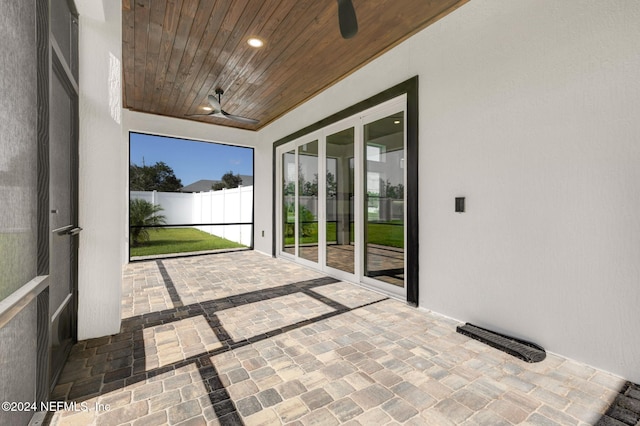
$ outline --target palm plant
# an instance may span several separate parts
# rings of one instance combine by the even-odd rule
[[[129,214],[130,220],[130,241],[132,246],[137,246],[149,240],[149,235],[147,227],[166,224],[165,216],[157,213],[164,210],[161,206],[153,204],[145,200],[139,199],[132,199],[130,202],[130,210]]]

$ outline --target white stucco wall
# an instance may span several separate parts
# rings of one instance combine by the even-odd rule
[[[121,125],[118,121],[120,88],[119,83],[120,71],[116,69],[121,57],[121,11],[119,2],[104,2],[104,20],[100,14],[89,13],[94,9],[85,7],[86,3],[99,3],[99,1],[82,0],[79,4],[80,15],[79,24],[79,119],[79,224],[84,230],[80,233],[79,250],[78,293],[78,339],[84,339],[118,333],[120,329],[120,318],[123,247],[123,224],[126,220],[126,205],[127,147],[121,143]]]
[[[640,2],[613,0],[519,0],[474,0],[259,132],[256,154],[256,181],[271,171],[272,142],[407,79],[419,74],[420,212],[420,306],[458,319],[528,338],[552,351],[640,382],[640,284],[640,221],[637,210],[640,205],[640,24]],[[256,191],[256,205],[272,203],[271,187]],[[455,196],[467,196],[467,213],[457,214],[453,212]],[[271,250],[271,236],[256,239],[256,249],[267,252]],[[256,217],[256,229],[271,229],[271,216]]]
[[[176,137],[204,141],[222,143],[248,147],[254,147],[257,139],[257,133],[252,131],[229,127],[218,126],[196,121],[143,113],[127,110],[123,110],[124,118],[124,140],[128,147],[128,135],[129,131]]]

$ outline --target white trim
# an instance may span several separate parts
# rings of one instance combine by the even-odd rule
[[[327,161],[326,156],[326,132],[322,132],[321,136],[318,140],[318,209],[318,265],[321,270],[326,263],[326,221],[327,217],[326,212],[326,165]]]
[[[384,118],[394,113],[402,111],[404,116],[403,131],[403,150],[406,157],[407,145],[406,117],[407,115],[407,94],[402,95],[380,104],[362,113],[360,127],[361,131],[367,125]],[[361,265],[359,271],[360,275],[360,282],[367,288],[382,292],[392,297],[401,298],[406,302],[407,292],[406,272],[407,270],[407,261],[406,250],[404,254],[404,274],[405,278],[401,288],[385,282],[364,275],[365,247],[363,234],[360,238],[362,248],[360,256]],[[358,162],[362,168],[367,160],[364,156],[366,155],[364,136],[363,130],[358,145],[361,151],[361,156]],[[405,251],[406,249],[407,234],[406,205],[406,192],[405,190],[404,215],[404,231]],[[364,225],[367,216],[364,210],[364,203],[361,203],[360,210],[361,214],[360,223]],[[362,191],[359,199],[364,200],[364,182],[360,182],[358,189]],[[403,177],[405,188],[407,183],[406,166],[403,170]],[[362,179],[366,179],[362,169],[357,175]]]

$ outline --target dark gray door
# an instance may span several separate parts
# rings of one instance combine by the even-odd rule
[[[50,95],[50,131],[49,150],[50,172],[50,301],[51,329],[51,385],[55,384],[76,337],[77,301],[77,246],[79,229],[77,212],[78,176],[77,118],[78,104],[77,90],[54,50]]]
[[[50,385],[53,389],[77,335],[77,281],[78,225],[78,30],[77,14],[73,0],[50,0],[50,47],[51,58],[49,112],[49,225],[50,229],[49,252],[50,297],[49,302],[50,324]]]

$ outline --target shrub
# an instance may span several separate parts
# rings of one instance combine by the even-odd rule
[[[166,224],[165,217],[166,216],[157,214],[164,209],[159,205],[155,205],[145,200],[139,199],[130,200],[130,210],[129,214],[130,220],[130,244],[133,246],[137,246],[149,240],[149,235],[147,227]]]

